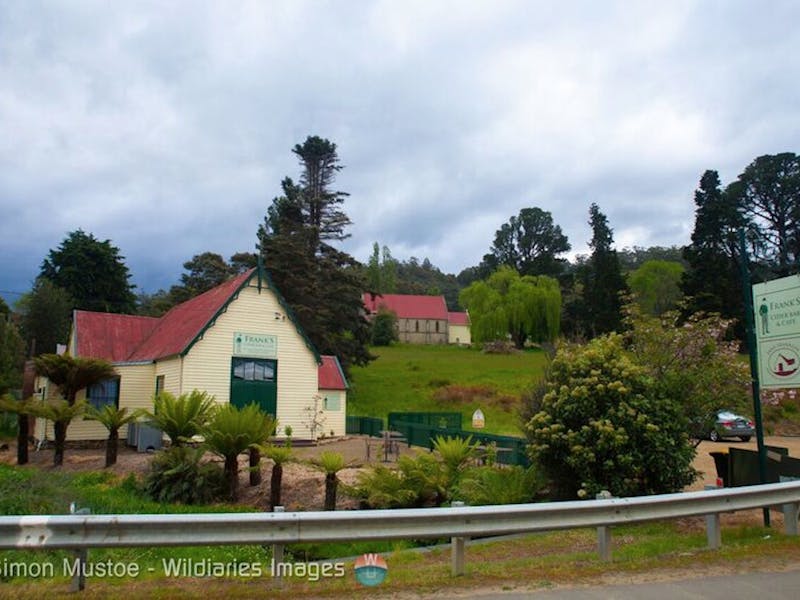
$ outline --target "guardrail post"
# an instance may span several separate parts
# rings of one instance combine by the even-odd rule
[[[783,509],[785,533],[787,535],[797,536],[799,534],[798,529],[798,520],[800,513],[800,504],[796,503],[783,504]]]
[[[722,544],[721,535],[720,513],[713,513],[705,515],[707,539],[709,549],[716,550],[720,548]],[[719,487],[715,485],[705,485],[705,490],[712,490],[719,489]]]
[[[716,550],[721,547],[721,536],[720,513],[714,513],[705,515],[708,545],[709,549]]]
[[[84,591],[86,583],[85,571],[88,558],[88,549],[74,550],[75,562],[77,569],[71,580],[70,588],[70,592]],[[76,502],[70,502],[70,514],[82,515],[91,514],[90,508],[77,509]]]
[[[451,572],[453,576],[460,576],[464,574],[465,570],[465,546],[466,538],[461,536],[455,536],[451,538]],[[453,501],[450,506],[454,508],[460,507],[464,507],[465,503],[461,501]]]
[[[84,549],[79,550],[75,550],[74,553],[77,570],[72,578],[70,586],[70,592],[84,591],[86,582],[85,573],[85,567],[88,556],[88,551]]]
[[[607,562],[611,561],[612,557],[612,541],[611,526],[598,526],[597,529],[598,549],[598,553],[601,560]],[[610,492],[604,490],[596,495],[597,500],[609,499],[613,498]]]
[[[282,564],[284,560],[284,544],[272,544],[272,572],[273,578],[278,586],[283,586],[282,571]],[[272,512],[279,513],[283,513],[285,510],[283,506],[275,506]]]

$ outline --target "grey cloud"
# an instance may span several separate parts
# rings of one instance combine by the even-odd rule
[[[298,168],[290,147],[314,133],[336,141],[344,167],[335,186],[352,194],[344,207],[355,223],[344,248],[365,261],[375,240],[389,246],[397,258],[426,257],[449,273],[477,263],[491,244],[496,228],[526,205],[550,210],[577,252],[585,251],[589,203],[597,202],[609,218],[617,239],[639,245],[687,243],[693,217],[692,193],[703,170],[713,168],[729,183],[759,154],[795,150],[800,119],[797,115],[797,5],[792,2],[771,2],[768,8],[748,2],[603,3],[577,2],[558,7],[524,2],[364,2],[306,2],[44,3],[5,3],[0,10],[0,231],[0,289],[26,290],[47,250],[56,246],[68,231],[81,227],[120,246],[138,285],[149,292],[177,281],[183,261],[207,249],[226,255],[253,247],[256,229],[285,175],[296,177]]]

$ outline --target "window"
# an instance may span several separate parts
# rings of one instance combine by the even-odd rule
[[[435,332],[438,333],[439,333],[440,329],[439,328],[440,324],[439,321],[436,321],[435,326]]]
[[[164,375],[160,375],[156,377],[155,394],[157,395],[164,391],[165,383],[165,377]]]
[[[237,358],[233,357],[233,378],[237,380],[246,381],[252,381],[271,382],[275,381],[275,371],[276,361],[265,359]]]
[[[417,319],[415,326],[415,331],[418,332],[419,332],[420,328],[419,326],[419,322]]]
[[[118,407],[119,399],[119,379],[115,378],[102,381],[87,388],[86,395],[88,403],[95,408],[99,410],[106,405],[110,405]]]
[[[324,399],[323,409],[327,411],[341,411],[341,404],[340,399],[337,394],[337,396],[326,396]]]

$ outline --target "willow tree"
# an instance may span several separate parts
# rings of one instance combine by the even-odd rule
[[[486,280],[474,282],[460,293],[460,302],[470,313],[472,339],[478,342],[488,341],[510,337],[518,348],[522,348],[527,340],[540,343],[553,341],[558,336],[561,311],[561,295],[558,281],[548,276],[521,276],[511,267],[501,267]]]

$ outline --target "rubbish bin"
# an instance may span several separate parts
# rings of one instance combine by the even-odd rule
[[[710,452],[710,454],[714,460],[717,474],[717,477],[722,480],[723,487],[728,487],[730,480],[730,458],[727,452],[716,451],[718,452]]]

